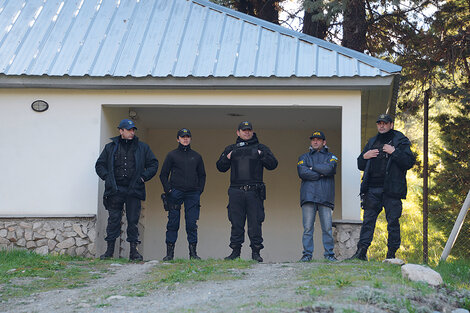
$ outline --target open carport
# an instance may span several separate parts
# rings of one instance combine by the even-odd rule
[[[359,201],[358,196],[359,172],[355,170],[355,160],[360,148],[360,119],[354,116],[360,113],[360,94],[356,92],[338,92],[333,96],[323,92],[296,91],[294,98],[291,93],[272,91],[218,91],[194,93],[192,98],[181,95],[172,97],[171,103],[166,103],[163,97],[154,97],[158,103],[107,104],[103,105],[102,146],[108,141],[108,137],[115,134],[118,121],[132,113],[139,129],[137,134],[149,144],[161,163],[168,152],[176,147],[176,131],[183,127],[190,128],[193,135],[192,147],[203,156],[207,174],[206,187],[201,199],[202,208],[199,223],[199,251],[201,256],[216,258],[222,257],[229,252],[228,241],[230,234],[230,224],[227,218],[227,190],[229,183],[229,173],[221,173],[216,170],[215,163],[226,145],[235,142],[237,125],[241,120],[251,120],[261,142],[268,145],[279,160],[279,167],[273,171],[264,171],[268,194],[265,204],[266,219],[263,225],[263,234],[266,248],[262,251],[266,261],[294,261],[301,255],[301,238],[302,230],[299,194],[300,181],[297,175],[296,166],[298,156],[307,151],[311,132],[320,129],[326,133],[328,146],[340,159],[336,180],[336,207],[333,219],[359,219]],[[160,199],[162,189],[158,176],[147,184],[147,198],[142,215],[141,229],[144,257],[148,259],[161,259],[165,254],[165,234],[167,218]],[[176,257],[187,257],[187,244],[184,222],[182,218],[176,249]],[[315,257],[322,257],[321,232],[318,224],[315,235],[316,243]],[[104,229],[106,213],[102,212],[98,221],[102,234]],[[244,252],[249,253],[249,240]]]

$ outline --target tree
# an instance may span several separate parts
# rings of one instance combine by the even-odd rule
[[[281,2],[285,0],[211,0],[214,2],[225,6],[230,7],[240,12],[253,16],[257,17],[272,23],[279,24],[280,1]]]

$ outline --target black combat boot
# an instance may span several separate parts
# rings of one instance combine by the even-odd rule
[[[115,240],[111,241],[107,241],[107,249],[104,254],[103,253],[100,257],[101,260],[109,259],[107,258],[112,258],[114,253],[115,244]]]
[[[396,250],[390,249],[388,249],[386,257],[386,259],[392,259],[396,258],[395,253],[396,255]]]
[[[358,247],[357,252],[356,250],[355,254],[351,257],[346,260],[352,260],[357,259],[365,261],[368,261],[367,256],[367,248],[362,247]]]
[[[142,256],[137,250],[137,242],[132,242],[130,243],[130,247],[129,260],[132,261],[143,261],[143,257]]]
[[[163,261],[169,261],[173,260],[174,256],[174,252],[175,244],[173,243],[167,243],[167,254],[163,259]]]
[[[252,259],[258,262],[263,262],[263,259],[260,254],[261,247],[257,246],[253,246],[252,249]]]
[[[240,257],[241,251],[241,246],[237,247],[233,247],[232,249],[232,253],[229,256],[225,257],[225,260],[235,260],[235,259]]]
[[[199,260],[202,259],[198,256],[196,251],[197,243],[190,243],[189,246],[189,255],[190,259],[194,259]]]

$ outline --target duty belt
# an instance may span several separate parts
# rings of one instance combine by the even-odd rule
[[[235,187],[235,188],[245,191],[251,191],[259,189],[257,185],[244,185],[242,186]]]

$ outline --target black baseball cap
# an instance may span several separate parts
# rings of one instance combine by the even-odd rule
[[[323,132],[321,131],[314,131],[310,137],[310,139],[317,138],[321,138],[319,139],[325,140],[326,138]]]
[[[380,114],[376,122],[377,123],[382,122],[380,121],[387,123],[393,123],[393,119],[390,115],[386,114]]]
[[[251,122],[245,121],[244,121],[240,123],[238,127],[238,131],[239,130],[253,129]]]
[[[177,133],[177,138],[180,137],[188,136],[191,137],[191,133],[189,129],[185,128],[180,129]]]
[[[120,129],[125,129],[129,130],[133,128],[137,130],[137,128],[132,120],[128,119],[122,119],[117,128]]]

